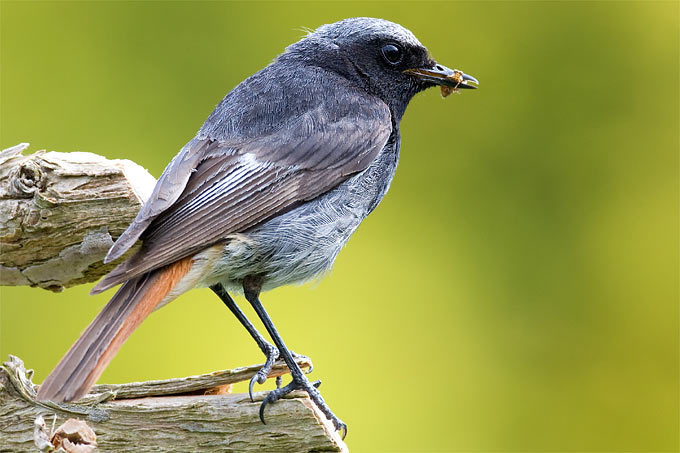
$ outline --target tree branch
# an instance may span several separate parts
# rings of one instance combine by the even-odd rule
[[[22,361],[12,355],[0,370],[0,451],[35,451],[34,421],[41,415],[50,425],[56,417],[58,423],[73,418],[83,419],[96,433],[96,451],[107,452],[194,451],[293,452],[348,451],[332,425],[304,393],[296,391],[266,408],[266,425],[260,422],[258,412],[266,392],[257,392],[253,403],[246,394],[225,394],[225,385],[250,379],[262,365],[258,365],[185,378],[116,385],[96,386],[90,394],[74,404],[59,404],[36,401],[37,386],[31,382],[32,370],[26,370]],[[278,362],[269,377],[279,376],[288,371],[285,364]],[[307,358],[298,358],[301,367],[312,366]]]
[[[155,179],[143,168],[129,160],[109,160],[95,154],[82,152],[64,153],[39,151],[27,157],[21,154],[29,145],[24,143],[0,152],[0,285],[29,285],[56,291],[79,284],[95,281],[114,267],[119,261],[105,265],[101,262],[113,242],[134,218],[155,185]]]

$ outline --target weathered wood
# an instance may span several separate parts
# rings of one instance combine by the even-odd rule
[[[117,400],[153,396],[162,396],[204,392],[211,389],[249,380],[263,365],[252,365],[229,370],[216,371],[208,374],[163,380],[158,380],[121,384],[105,384],[92,386],[91,394],[114,393]],[[276,361],[268,377],[276,377],[281,376],[289,372],[288,368],[283,361]],[[296,356],[296,361],[302,369],[310,369],[312,365],[311,360],[304,356]]]
[[[29,285],[56,291],[79,284],[95,281],[114,267],[116,263],[105,265],[101,262],[113,242],[134,218],[155,185],[155,179],[143,168],[129,160],[110,160],[91,153],[80,152],[64,153],[39,151],[26,157],[22,153],[29,145],[24,143],[0,152],[0,285]]]
[[[34,437],[35,420],[41,415],[49,426],[57,416],[57,426],[69,418],[82,418],[96,433],[96,452],[218,451],[299,452],[348,451],[329,421],[325,418],[304,393],[296,392],[266,408],[266,426],[260,422],[258,414],[260,403],[267,392],[257,392],[253,403],[246,394],[185,395],[174,392],[207,392],[216,387],[252,377],[260,365],[187,378],[133,384],[97,386],[94,390],[104,393],[92,394],[74,404],[41,403],[35,400],[36,387],[31,381],[32,371],[26,370],[21,359],[12,356],[0,369],[0,452],[33,451],[37,449]],[[271,376],[283,373],[286,367],[278,363]],[[310,366],[308,359],[299,357],[300,366]],[[134,398],[128,399],[112,399],[116,393]],[[145,390],[154,395],[162,394],[167,396],[144,397]],[[39,441],[45,443],[45,435]]]
[[[39,415],[34,422],[34,443],[37,449],[42,452],[89,453],[93,453],[97,446],[96,439],[96,433],[88,426],[86,422],[78,419],[68,419],[56,429],[48,431],[46,424],[42,415]]]

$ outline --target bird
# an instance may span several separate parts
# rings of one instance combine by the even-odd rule
[[[139,249],[109,272],[91,291],[92,295],[122,285],[40,386],[37,397],[40,401],[67,402],[84,397],[128,337],[148,315],[194,287],[210,287],[248,331],[267,359],[249,385],[250,398],[255,383],[263,384],[276,358],[282,358],[290,370],[292,382],[269,392],[259,407],[263,423],[265,407],[295,389],[303,390],[344,437],[348,426],[329,409],[318,389],[320,381],[310,382],[285,344],[260,300],[261,292],[284,285],[314,280],[326,273],[355,230],[383,199],[395,174],[400,150],[400,123],[410,99],[425,89],[440,86],[443,97],[455,90],[477,88],[476,78],[437,63],[411,31],[396,23],[380,18],[356,17],[320,26],[289,46],[266,67],[241,82],[220,101],[196,134],[169,163],[134,220],[111,247],[104,261],[110,264],[141,240]],[[274,344],[268,343],[239,308],[231,294],[244,295],[257,314]]]

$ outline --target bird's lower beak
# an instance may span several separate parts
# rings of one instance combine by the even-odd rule
[[[433,68],[416,68],[404,70],[404,73],[417,77],[421,80],[453,89],[474,89],[478,88],[479,82],[473,77],[455,69],[451,69],[437,63]]]

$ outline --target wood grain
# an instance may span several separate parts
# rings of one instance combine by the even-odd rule
[[[25,143],[0,151],[0,267],[0,285],[28,285],[56,291],[79,284],[95,281],[112,269],[119,261],[104,265],[102,261],[113,242],[127,227],[134,218],[155,185],[155,179],[144,169],[130,160],[109,160],[96,154],[81,152],[64,153],[39,151],[29,155],[22,155],[29,145]]]
[[[92,391],[104,391],[98,394],[92,393],[75,404],[63,404],[41,403],[35,400],[36,387],[31,381],[32,372],[26,370],[21,359],[11,356],[0,369],[0,452],[37,451],[34,439],[34,421],[41,415],[50,427],[56,415],[56,427],[71,417],[83,420],[96,432],[97,452],[133,451],[138,452],[236,451],[243,452],[300,452],[347,451],[347,448],[333,428],[304,393],[296,392],[266,408],[266,426],[260,422],[258,414],[260,403],[267,392],[257,392],[253,403],[246,394],[214,394],[186,395],[185,390],[204,393],[220,385],[248,379],[256,373],[260,365],[178,379],[117,385],[95,386]],[[280,375],[288,368],[278,362],[270,376]],[[299,362],[302,367],[310,365],[308,359],[300,358]],[[129,398],[111,399],[118,391]]]

